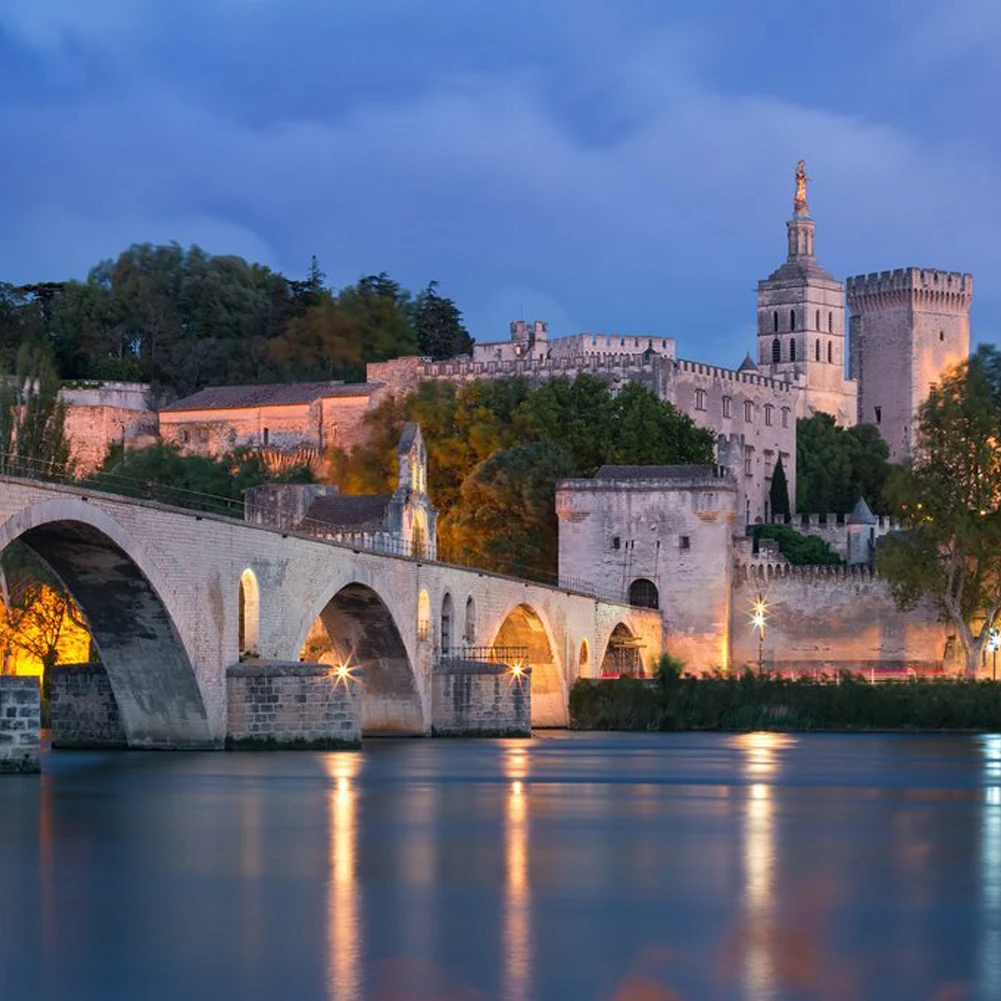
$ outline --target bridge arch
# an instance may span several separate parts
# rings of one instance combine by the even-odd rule
[[[523,648],[527,653],[526,660],[531,669],[532,725],[536,727],[563,727],[568,724],[566,684],[557,654],[558,648],[549,625],[544,616],[532,605],[521,603],[507,611],[490,645],[502,657],[504,648]]]
[[[176,624],[175,599],[159,569],[125,529],[101,509],[80,498],[67,496],[30,505],[0,525],[0,552],[19,539],[52,569],[80,607],[106,670],[130,747],[206,747],[221,744],[223,720],[213,727],[195,668]]]
[[[643,668],[639,641],[632,629],[624,621],[619,621],[611,631],[605,645],[603,656],[600,665],[599,676],[610,677],[625,675],[643,675]]]
[[[300,659],[359,668],[362,688],[362,736],[406,736],[426,733],[425,715],[416,676],[402,636],[392,613],[380,594],[370,585],[353,581],[342,585],[322,607],[301,644]]]

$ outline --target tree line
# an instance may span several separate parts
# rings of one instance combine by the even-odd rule
[[[48,344],[58,376],[64,380],[125,380],[151,383],[161,398],[181,397],[207,385],[364,378],[365,363],[414,354],[443,358],[471,351],[472,341],[454,300],[440,294],[435,280],[414,294],[384,273],[367,276],[338,290],[330,288],[314,257],[305,279],[296,279],[236,256],[217,256],[173,243],[165,245],[138,244],[91,269],[86,280],[20,285],[0,283],[0,364],[10,371],[22,343],[33,341]]]

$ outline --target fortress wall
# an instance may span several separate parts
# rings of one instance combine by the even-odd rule
[[[905,613],[897,609],[887,583],[866,567],[795,567],[787,565],[768,565],[761,567],[738,566],[734,572],[731,611],[732,666],[736,669],[758,666],[758,633],[751,628],[750,611],[759,593],[768,605],[763,658],[766,668],[774,670],[903,670],[907,666],[919,671],[955,669],[948,629],[929,603]]]

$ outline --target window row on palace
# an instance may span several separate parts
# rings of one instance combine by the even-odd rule
[[[775,426],[775,409],[780,411],[781,426],[789,429],[791,420],[791,408],[785,406],[777,408],[772,404],[766,404],[760,407],[751,400],[743,400],[744,423],[753,423],[759,408],[763,413],[765,426]],[[708,392],[703,389],[695,389],[695,411],[707,412]],[[723,419],[733,418],[733,399],[729,396],[722,396],[721,401],[721,415]]]

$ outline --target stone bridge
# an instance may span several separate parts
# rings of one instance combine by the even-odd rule
[[[530,670],[531,722],[536,726],[566,725],[568,688],[577,677],[597,676],[609,650],[640,649],[645,667],[661,652],[660,614],[570,591],[446,564],[363,551],[347,545],[248,524],[241,521],[79,488],[11,477],[0,477],[0,551],[19,538],[54,570],[82,609],[103,662],[128,745],[147,747],[218,747],[227,739],[228,682],[236,674],[267,674],[271,665],[308,674],[300,662],[341,663],[359,671],[362,734],[430,734],[435,728],[435,677],[443,668],[442,652],[460,646],[521,650]]]

